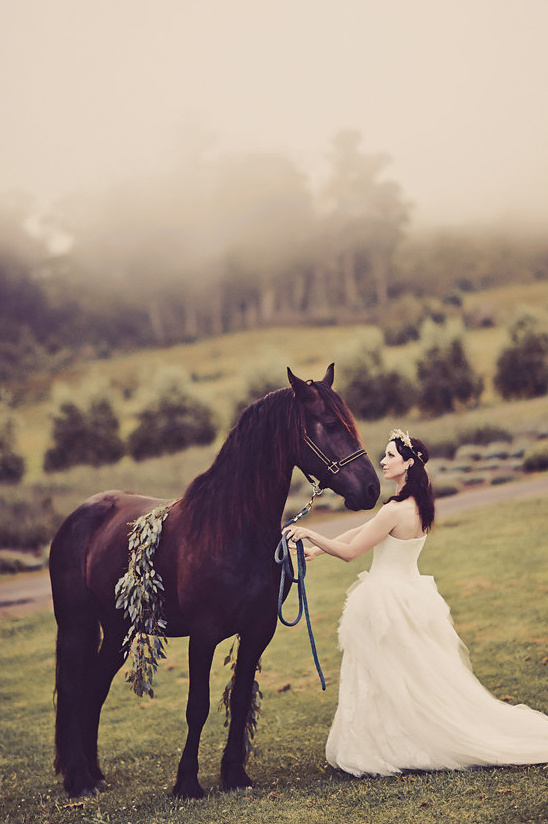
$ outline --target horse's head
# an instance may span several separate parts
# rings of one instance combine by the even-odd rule
[[[331,488],[337,494],[343,497],[347,508],[352,510],[371,509],[376,503],[380,493],[380,483],[374,468],[361,444],[352,415],[340,396],[332,388],[334,373],[334,364],[330,364],[322,381],[305,381],[295,376],[288,367],[288,375],[297,403],[302,407],[305,431],[301,444],[297,464],[302,471],[317,478],[323,488]]]

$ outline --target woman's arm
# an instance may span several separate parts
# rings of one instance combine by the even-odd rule
[[[284,530],[286,537],[294,541],[307,539],[315,546],[304,554],[309,560],[321,553],[314,550],[317,549],[346,561],[350,561],[369,550],[385,538],[388,533],[397,525],[397,510],[389,504],[384,506],[373,518],[360,527],[348,531],[333,539],[328,538],[306,527],[290,526]]]
[[[337,540],[344,543],[350,543],[353,537],[360,533],[363,528],[364,524],[349,530],[337,536]]]
[[[316,545],[312,545],[304,548],[305,560],[309,561],[322,554],[325,554],[325,551]],[[343,533],[337,537],[337,541],[348,544],[354,536],[361,532],[363,525],[359,526]]]

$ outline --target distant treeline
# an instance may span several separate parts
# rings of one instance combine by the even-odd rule
[[[458,306],[463,292],[548,277],[548,243],[503,232],[488,234],[463,230],[407,235],[413,209],[398,183],[384,177],[390,158],[361,151],[359,133],[343,132],[335,137],[329,149],[326,179],[316,191],[292,160],[278,153],[209,158],[206,145],[193,148],[164,175],[123,182],[101,195],[67,197],[29,231],[25,229],[35,210],[29,198],[12,196],[0,199],[0,383],[12,383],[30,374],[58,368],[83,350],[101,358],[116,349],[172,344],[257,326],[300,323],[378,322],[386,329],[388,343],[397,343],[413,336],[413,326],[444,305]],[[393,311],[399,297],[409,294],[419,299],[411,312]],[[59,237],[67,242],[60,253]]]

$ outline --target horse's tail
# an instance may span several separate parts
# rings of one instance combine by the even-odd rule
[[[92,705],[93,677],[101,641],[101,629],[96,604],[86,584],[86,559],[90,539],[112,510],[112,505],[107,502],[90,502],[74,511],[61,526],[52,543],[50,555],[50,574],[55,615],[57,624],[55,699],[56,707],[55,742],[55,770],[64,774],[65,787],[70,794],[78,794],[87,786],[92,786],[97,758],[97,722],[90,711]]]
[[[72,626],[60,624],[58,628],[56,650],[56,672],[54,698],[56,711],[55,726],[55,753],[54,766],[56,773],[63,773],[67,779],[67,774],[76,768],[83,768],[97,758],[97,745],[93,738],[93,730],[88,730],[89,680],[97,659],[101,638],[100,624],[96,617],[88,613],[85,619]],[[67,786],[68,791],[81,789]]]

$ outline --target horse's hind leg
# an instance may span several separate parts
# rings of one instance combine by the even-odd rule
[[[64,775],[64,787],[70,796],[97,794],[100,779],[94,766],[90,761],[90,745],[88,729],[94,665],[97,660],[100,636],[98,619],[87,611],[68,615],[58,622],[56,685],[57,701],[55,742],[56,746],[55,769]]]
[[[97,745],[100,716],[102,707],[107,697],[113,678],[123,664],[124,658],[122,647],[124,634],[109,632],[103,639],[94,667],[90,683],[90,701],[84,727],[84,747],[90,773],[97,782],[96,787],[101,790],[105,785],[104,776],[99,766]]]
[[[173,794],[185,798],[202,798],[204,793],[198,781],[198,755],[199,743],[202,730],[209,713],[210,702],[209,693],[209,682],[212,659],[216,644],[208,640],[199,639],[192,634],[189,641],[189,688],[186,714],[188,729],[187,737],[182,756],[180,760],[176,782],[173,789]]]

